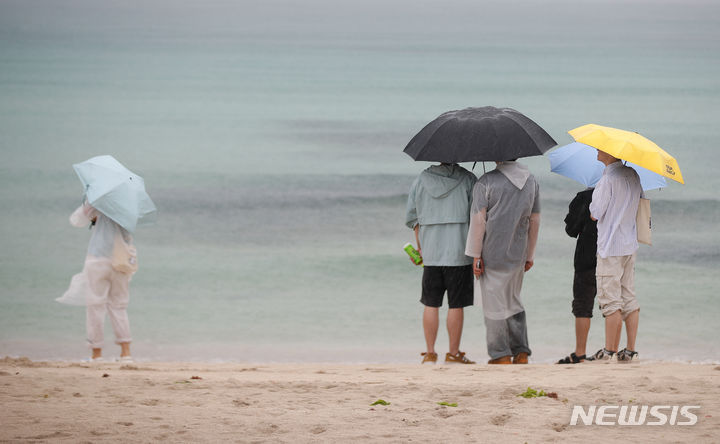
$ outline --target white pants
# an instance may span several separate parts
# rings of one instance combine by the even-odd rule
[[[115,336],[116,344],[131,342],[131,338],[127,310],[129,299],[129,285],[130,275],[116,271],[112,268],[110,260],[92,260],[86,262],[83,272],[88,276],[87,282],[91,293],[87,298],[86,317],[87,338],[90,348],[102,348],[104,337],[103,327],[106,313],[109,314]]]

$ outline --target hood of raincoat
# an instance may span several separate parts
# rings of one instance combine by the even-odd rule
[[[420,178],[420,183],[432,197],[437,198],[445,197],[459,185],[465,177],[464,169],[454,164],[442,164],[440,165],[433,165],[421,173]]]
[[[529,170],[526,166],[513,161],[505,161],[498,164],[496,168],[499,171],[516,187],[521,190],[524,186],[530,174]]]
[[[455,223],[467,223],[469,219],[469,207],[472,195],[472,187],[477,179],[472,173],[458,165],[449,164],[433,165],[423,171],[418,177],[411,188],[408,198],[408,203],[406,215],[406,225],[412,229],[416,224],[425,225],[431,225]]]

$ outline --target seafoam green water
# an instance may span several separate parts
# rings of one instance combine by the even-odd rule
[[[80,201],[82,189],[70,166],[97,154],[111,154],[143,177],[160,211],[157,224],[137,231],[141,268],[131,284],[130,316],[134,339],[133,352],[139,359],[258,361],[415,362],[423,348],[419,298],[421,270],[411,266],[401,247],[413,237],[403,225],[406,194],[415,176],[428,165],[413,162],[401,149],[424,124],[445,110],[487,105],[514,107],[534,119],[562,144],[572,141],[565,131],[589,122],[639,131],[677,157],[687,183],[652,192],[655,246],[640,249],[635,283],[642,308],[638,348],[644,359],[720,361],[716,337],[720,305],[717,296],[720,253],[716,126],[720,99],[720,7],[712,2],[560,2],[410,2],[288,2],[176,2],[0,1],[0,355],[23,355],[38,359],[76,359],[84,356],[84,310],[54,303],[82,266],[89,232],[68,226],[67,217]],[[525,160],[541,181],[543,217],[535,268],[525,276],[524,294],[535,361],[548,362],[570,353],[574,342],[570,305],[574,240],[565,235],[562,222],[568,203],[581,186],[551,173],[545,157]],[[462,349],[472,358],[486,359],[481,309],[467,309]],[[600,348],[604,337],[597,308],[588,348]],[[446,350],[447,337],[441,330],[437,349]]]

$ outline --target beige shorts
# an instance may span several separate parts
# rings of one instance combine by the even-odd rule
[[[597,283],[597,297],[601,311],[604,317],[621,310],[622,318],[626,319],[629,314],[640,309],[639,304],[635,296],[634,283],[634,269],[636,254],[624,256],[611,256],[607,258],[597,257],[596,279]]]

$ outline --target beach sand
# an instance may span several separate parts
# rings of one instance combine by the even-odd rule
[[[720,366],[649,362],[612,364],[493,366],[483,365],[260,364],[140,362],[131,364],[101,363],[33,362],[24,358],[0,359],[0,442],[401,442],[555,442],[611,442],[718,442],[720,438]],[[693,405],[702,407],[692,412],[699,418],[696,425],[632,426],[569,425],[573,405]],[[557,393],[557,399],[546,397],[526,399],[517,395],[529,388]],[[369,405],[381,398],[390,405]],[[457,403],[457,407],[441,406],[439,402]]]

